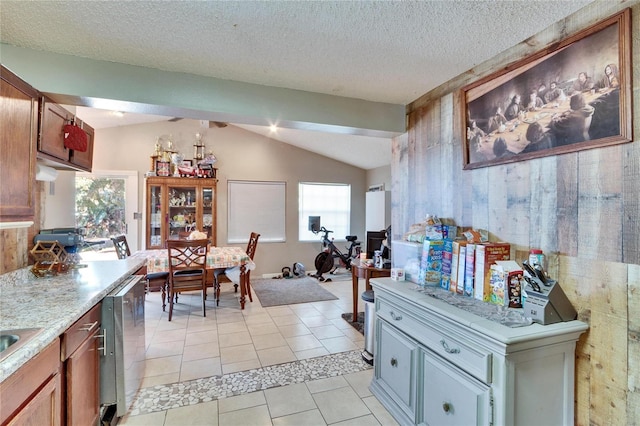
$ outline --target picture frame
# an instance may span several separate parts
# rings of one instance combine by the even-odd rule
[[[193,165],[193,160],[189,159],[185,159],[181,162],[181,166],[184,167],[192,167]]]
[[[624,143],[632,141],[631,80],[631,38],[630,9],[626,9],[580,32],[510,65],[499,71],[461,88],[463,158],[463,169],[472,169]]]

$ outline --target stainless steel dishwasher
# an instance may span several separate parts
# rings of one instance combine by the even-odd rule
[[[102,415],[103,422],[111,423],[110,419],[122,417],[129,410],[141,385],[145,369],[145,283],[142,276],[136,275],[129,278],[121,285],[103,299],[102,306],[102,322],[103,332],[105,336],[103,354],[101,358],[100,383]]]

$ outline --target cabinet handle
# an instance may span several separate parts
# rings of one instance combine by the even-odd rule
[[[455,354],[460,353],[460,349],[456,348],[450,348],[443,338],[440,342],[446,352],[451,354]]]
[[[94,323],[89,324],[85,324],[83,327],[79,328],[79,331],[84,331],[88,332],[98,325],[99,321],[95,321]]]
[[[390,362],[391,366],[396,367],[398,363],[396,358],[391,358]]]
[[[107,332],[106,328],[104,329],[103,330],[103,334],[100,334],[93,337],[98,338],[103,338],[103,345],[97,349],[100,351],[102,351],[102,356],[106,356]]]
[[[452,413],[453,409],[452,405],[448,402],[444,402],[442,406],[444,412],[448,414],[451,413]]]
[[[402,315],[397,315],[392,311],[390,311],[390,315],[392,319],[398,321],[402,319]]]

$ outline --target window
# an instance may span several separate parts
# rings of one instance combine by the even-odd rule
[[[336,240],[344,240],[346,236],[350,234],[350,210],[351,204],[350,185],[346,184],[299,183],[299,241],[317,241],[319,236],[313,233],[309,228],[310,217],[320,217],[320,225],[334,232],[332,235]]]
[[[260,242],[285,242],[285,224],[286,188],[285,182],[230,181],[228,183],[228,234],[227,238],[229,243],[246,243],[252,231],[261,234]]]

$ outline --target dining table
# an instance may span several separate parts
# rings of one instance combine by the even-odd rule
[[[225,247],[221,247],[211,246],[206,256],[206,270],[214,272],[211,274],[206,274],[213,276],[213,285],[216,296],[218,293],[219,284],[215,278],[216,272],[238,267],[240,272],[239,276],[240,298],[240,308],[244,309],[247,295],[250,290],[247,273],[249,271],[255,269],[255,264],[246,252],[242,248],[233,246]],[[132,256],[146,258],[146,273],[148,274],[169,271],[169,258],[167,249],[157,249],[153,250],[144,250],[136,252]],[[216,305],[220,301],[216,300]]]

